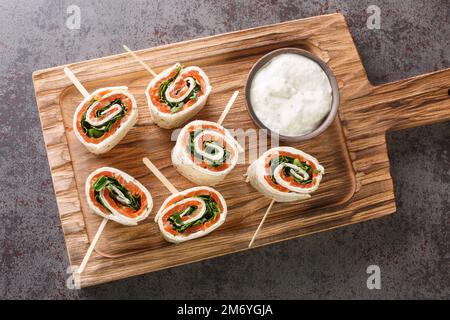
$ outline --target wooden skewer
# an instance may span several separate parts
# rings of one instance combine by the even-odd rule
[[[84,258],[83,259],[81,264],[76,272],[80,275],[84,270],[93,251],[106,225],[109,220],[105,218],[104,218],[101,223],[86,253]]]
[[[135,58],[135,60],[139,62],[153,77],[156,77],[157,75],[157,73],[150,68],[142,59],[137,56],[135,52],[134,52],[125,45],[123,45],[123,48]]]
[[[272,200],[267,209],[259,225],[250,242],[248,246],[250,248],[253,244],[260,230],[266,219],[266,218],[271,210],[273,205],[274,205],[275,201],[276,200]]]
[[[220,125],[222,125],[222,124],[230,110],[236,100],[240,91],[236,90],[231,97],[228,102],[219,119],[217,123]],[[236,143],[239,153],[244,152],[244,151],[243,147],[240,145],[236,139],[234,139]]]
[[[228,102],[217,123],[220,125],[222,125],[222,124],[230,110],[235,101],[236,100],[239,93],[240,92],[236,90],[231,97]]]
[[[179,192],[171,183],[159,170],[148,158],[144,157],[143,162],[148,168],[163,184],[171,193],[175,194]]]
[[[64,71],[66,75],[71,81],[74,85],[85,98],[89,96],[90,95],[89,93],[76,77],[71,70],[67,67],[66,68],[65,66]]]
[[[238,139],[234,139],[236,143],[237,148],[240,154],[241,153],[245,151],[242,146],[241,146],[237,140]]]
[[[109,220],[104,218],[101,223],[83,259],[81,264],[75,273],[81,274],[84,270],[95,247],[106,225]],[[64,67],[64,71],[66,75],[85,98],[89,96],[90,94],[73,73],[68,67]]]
[[[104,218],[97,231],[92,242],[91,243],[83,259],[81,264],[76,272],[80,275],[84,270],[95,247],[106,225],[109,220]],[[153,164],[148,158],[144,158],[143,161],[144,163],[161,182],[173,193],[178,193],[178,191],[167,179]]]
[[[157,77],[157,73],[150,68],[140,57],[136,55],[137,54],[125,45],[123,45],[123,48],[135,58],[135,60],[139,62],[153,77]],[[239,93],[239,91],[235,91],[226,106],[219,119],[218,124],[221,125],[230,110],[236,99]],[[236,141],[236,142],[239,152],[244,152],[244,150],[240,144]]]

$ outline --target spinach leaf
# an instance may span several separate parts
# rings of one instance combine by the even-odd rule
[[[93,185],[95,198],[101,205],[107,209],[105,205],[102,201],[100,196],[100,192],[105,189],[105,188],[109,190],[109,195],[118,205],[122,206],[126,206],[131,208],[138,212],[141,206],[141,196],[135,196],[126,188],[121,184],[114,178],[105,176],[100,176],[97,180]],[[116,188],[129,200],[129,204],[126,205],[119,201],[118,195],[114,192],[110,190],[113,190],[112,185]]]
[[[173,214],[168,220],[179,230],[184,230],[189,226],[192,224],[188,224],[184,225],[182,220],[181,215],[186,210],[182,210]],[[190,206],[187,210],[185,215],[190,215],[199,207],[195,206]]]
[[[271,178],[274,183],[278,184],[275,179],[274,176],[274,171],[276,167],[280,164],[285,163],[290,163],[295,165],[307,172],[309,176],[309,180],[302,180],[297,178],[290,173],[291,168],[287,167],[283,167],[284,174],[287,176],[292,176],[293,178],[297,183],[304,184],[308,184],[312,182],[312,178],[313,172],[312,168],[308,163],[298,160],[298,159],[286,156],[280,156],[277,158],[275,158],[270,161],[270,166]]]
[[[198,196],[205,201],[206,208],[205,212],[202,217],[196,220],[186,224],[182,224],[180,216],[182,212],[178,212],[173,215],[167,220],[171,222],[173,229],[180,233],[182,233],[187,229],[194,226],[203,224],[211,220],[214,220],[220,212],[219,206],[216,202],[211,196],[207,195]],[[192,214],[197,208],[196,206],[191,206],[187,214]]]
[[[173,81],[175,81],[183,67],[181,65],[177,70],[176,74],[171,78],[163,81],[158,90],[158,95],[159,101],[167,105],[170,109],[170,113],[175,113],[179,111],[183,106],[191,100],[196,100],[199,92],[201,91],[201,87],[199,83],[195,81],[196,84],[194,88],[191,92],[183,101],[175,103],[176,102],[171,102],[167,101],[165,94],[168,88]]]
[[[106,110],[115,104],[119,104],[122,108],[121,112],[112,118],[106,123],[100,126],[93,126],[88,122],[86,120],[86,111],[83,115],[81,121],[81,126],[86,135],[91,138],[99,138],[109,131],[114,123],[125,116],[127,112],[127,108],[121,99],[116,99],[98,110],[97,109],[96,114],[97,118],[104,110]],[[93,99],[91,102],[91,105],[98,100]]]
[[[210,153],[208,154],[214,155],[216,151],[214,148],[206,146],[209,144],[213,144],[223,149],[224,149],[224,154],[222,158],[218,160],[213,161],[203,156],[195,150],[194,140],[196,136],[200,134],[205,130],[200,129],[190,133],[190,139],[188,147],[188,151],[196,158],[206,162],[208,166],[213,167],[218,167],[224,164],[231,155],[231,154],[225,147],[225,146],[216,141],[203,141],[203,147],[205,148],[205,152]]]
[[[110,183],[110,182],[107,177],[103,176],[101,176],[94,184],[93,186],[94,190],[99,192],[99,191],[103,190],[106,186],[106,185]]]

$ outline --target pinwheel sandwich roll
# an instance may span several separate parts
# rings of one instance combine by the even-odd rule
[[[165,200],[155,218],[155,220],[165,240],[174,243],[179,243],[205,236],[222,225],[226,219],[227,213],[227,208],[226,203],[222,195],[217,191],[209,187],[202,186],[200,187],[195,187],[173,195]]]
[[[109,219],[124,225],[136,225],[141,221],[147,218],[151,211],[153,206],[152,198],[150,193],[144,186],[131,176],[120,170],[109,167],[103,167],[96,170],[90,174],[86,181],[85,187],[86,197],[91,210],[102,217]]]
[[[73,126],[75,134],[79,141],[91,152],[95,154],[101,154],[107,152],[120,142],[137,121],[138,113],[136,101],[129,91],[127,87],[111,87],[98,89],[80,103],[75,112]]]
[[[186,125],[181,131],[179,135],[175,146],[172,151],[172,162],[179,173],[197,185],[204,185],[213,186],[221,182],[226,176],[237,164],[239,151],[237,143],[229,131],[222,126],[214,122],[198,120],[195,120]]]
[[[199,67],[193,66],[184,68],[181,64],[178,63],[173,66],[165,70],[152,79],[146,90],[146,94],[149,107],[153,120],[160,127],[169,129],[179,127],[193,117],[203,108],[212,89],[208,77]]]
[[[268,150],[259,158],[250,165],[247,171],[247,178],[251,185],[261,193],[266,196],[278,202],[288,202],[306,199],[310,197],[310,193],[314,192],[318,188],[325,170],[314,157],[297,149],[290,147],[279,147]]]

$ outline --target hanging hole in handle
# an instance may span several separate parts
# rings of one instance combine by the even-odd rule
[[[447,92],[450,97],[450,87]]]

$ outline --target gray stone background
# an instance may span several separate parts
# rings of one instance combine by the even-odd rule
[[[257,26],[334,12],[343,12],[371,81],[378,84],[450,67],[450,4],[448,0],[358,1],[243,1],[173,1],[87,1],[1,0],[0,5],[0,235],[0,298],[238,298],[278,298],[285,299],[308,298],[450,298],[450,236],[449,232],[450,188],[450,123],[418,128],[389,134],[389,150],[398,206],[397,215],[244,252],[78,291],[65,289],[67,258],[44,147],[31,78],[31,74],[35,70],[122,52],[120,44],[125,43],[132,48],[143,48]],[[366,269],[371,263],[381,266],[382,290],[367,290],[366,285]],[[67,18],[66,9],[71,3],[81,7],[81,30],[69,30],[65,24]],[[381,30],[369,30],[366,26],[367,8],[371,3],[381,7]]]

